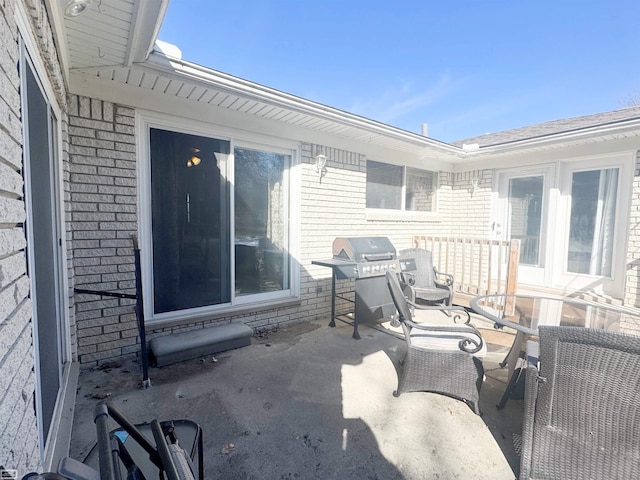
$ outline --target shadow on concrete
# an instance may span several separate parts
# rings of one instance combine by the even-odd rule
[[[464,478],[489,479],[515,478],[510,434],[501,423],[515,403],[496,415],[492,390],[505,387],[489,376],[481,394],[482,417],[477,417],[465,403],[439,395],[424,393],[408,393],[396,398],[392,394],[397,385],[397,370],[404,351],[404,341],[372,328],[363,327],[359,341],[351,339],[352,328],[346,324],[331,329],[324,323],[300,323],[255,337],[252,346],[150,371],[152,387],[145,390],[138,388],[138,366],[134,363],[107,365],[80,375],[71,451],[73,458],[83,459],[95,442],[93,411],[95,404],[106,398],[135,422],[187,418],[198,422],[204,430],[205,479],[387,479]]]

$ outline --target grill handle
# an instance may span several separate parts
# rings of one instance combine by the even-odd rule
[[[376,261],[389,260],[393,260],[394,258],[393,254],[387,253],[383,254],[363,254],[363,258],[368,261]]]

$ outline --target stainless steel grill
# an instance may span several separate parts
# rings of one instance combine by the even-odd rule
[[[399,264],[395,247],[387,237],[337,237],[333,243],[333,256],[334,260],[343,260],[348,264],[339,272],[343,275],[337,278],[364,278],[382,276],[389,270],[395,271],[399,271]]]
[[[390,317],[395,314],[395,308],[386,283],[385,275],[387,271],[401,271],[395,247],[387,237],[337,237],[333,243],[333,260],[315,261],[311,263],[332,268],[333,272],[332,285],[332,317],[330,326],[335,326],[335,318],[353,324],[354,328],[353,338],[359,339],[358,324],[365,323],[379,323],[382,319]],[[343,294],[336,294],[335,280],[354,279],[353,301]],[[354,303],[354,310],[345,314],[335,314],[335,301],[336,297]]]

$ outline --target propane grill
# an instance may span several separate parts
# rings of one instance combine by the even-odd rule
[[[360,338],[358,331],[358,323],[378,323],[383,319],[395,315],[395,308],[386,283],[385,275],[387,271],[393,271],[400,272],[400,266],[395,248],[387,237],[337,237],[333,243],[333,259],[322,261],[312,261],[313,264],[329,267],[333,269],[332,284],[331,315],[330,326],[335,326],[335,318],[354,325],[353,338]],[[336,294],[336,280],[354,279],[353,300],[343,294]],[[335,298],[337,298],[353,303],[355,307],[354,311],[347,314],[336,315],[335,308]]]
[[[399,271],[399,265],[395,248],[387,237],[337,237],[333,243],[333,258],[337,260],[344,260],[352,264],[355,262],[352,269],[346,268],[342,271],[344,278],[362,278],[380,276],[384,276],[387,270],[394,270]]]

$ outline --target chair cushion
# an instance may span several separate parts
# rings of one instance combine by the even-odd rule
[[[436,302],[445,300],[449,298],[450,294],[449,290],[440,288],[435,287],[429,288],[417,287],[413,287],[415,294],[416,299],[422,299],[426,301]]]
[[[427,331],[415,328],[410,330],[411,345],[431,350],[458,351],[462,351],[459,346],[460,336],[462,336],[476,342],[478,341],[477,336],[470,332],[457,332],[453,330],[449,331]],[[477,352],[472,355],[478,358],[485,358],[487,351],[486,342],[483,342],[482,348]]]

